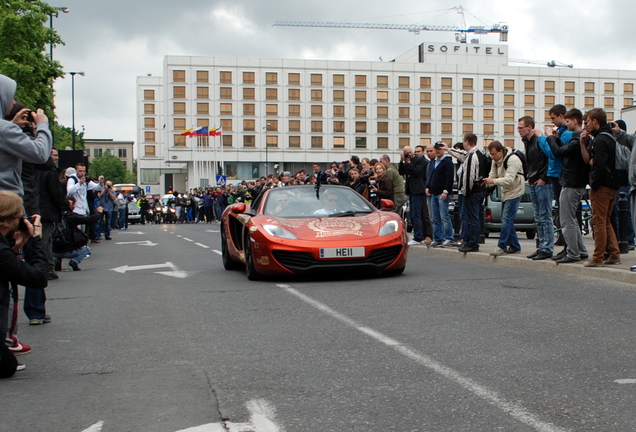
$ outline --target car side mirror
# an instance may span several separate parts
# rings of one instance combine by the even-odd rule
[[[394,202],[392,200],[388,199],[381,199],[380,202],[380,209],[383,210],[392,210],[395,206]]]
[[[239,213],[244,213],[246,209],[246,204],[244,203],[237,203],[239,204],[236,204],[231,208],[231,212],[234,213],[238,214]]]

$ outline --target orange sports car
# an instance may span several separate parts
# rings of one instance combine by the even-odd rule
[[[264,275],[286,275],[341,271],[381,272],[398,274],[403,272],[407,261],[407,235],[401,218],[395,212],[389,211],[394,205],[391,200],[381,200],[382,211],[377,209],[354,190],[345,186],[324,185],[317,187],[308,185],[267,189],[250,204],[236,203],[227,207],[222,216],[221,226],[222,258],[225,269],[230,270],[239,268],[244,265],[248,279],[255,280]]]

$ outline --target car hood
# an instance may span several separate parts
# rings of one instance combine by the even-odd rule
[[[393,219],[388,213],[378,212],[374,212],[369,214],[358,216],[307,218],[284,218],[272,216],[263,216],[256,219],[253,222],[260,225],[267,224],[273,224],[278,225],[286,229],[296,236],[300,240],[314,240],[334,238],[348,238],[352,240],[377,236],[381,227],[388,221]]]

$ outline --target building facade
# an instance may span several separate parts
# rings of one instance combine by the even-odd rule
[[[397,160],[404,145],[425,145],[441,140],[450,144],[461,140],[464,133],[475,132],[484,146],[495,138],[510,147],[523,145],[516,134],[517,119],[525,115],[535,117],[538,128],[551,123],[547,112],[555,103],[586,110],[596,107],[605,108],[610,119],[618,118],[622,108],[633,106],[636,71],[516,66],[509,64],[507,45],[424,43],[390,62],[378,62],[166,56],[163,77],[139,77],[137,81],[138,120],[138,178],[141,186],[150,186],[151,193],[164,193],[167,189],[185,190],[214,184],[221,169],[228,179],[251,179],[265,174],[311,168],[309,164],[348,160],[352,154],[362,157],[378,157],[385,153]],[[184,137],[182,131],[202,126],[222,127],[221,137]]]
[[[121,161],[125,163],[127,170],[133,172],[134,150],[134,141],[115,141],[111,139],[84,139],[84,145],[85,155],[87,156],[89,164],[94,158],[102,155],[107,152],[114,156],[118,157]]]

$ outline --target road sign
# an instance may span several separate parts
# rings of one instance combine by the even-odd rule
[[[146,186],[146,193],[150,193],[151,191],[151,186]]]
[[[223,175],[217,175],[216,178],[216,182],[217,186],[225,186],[227,181],[227,176]]]

